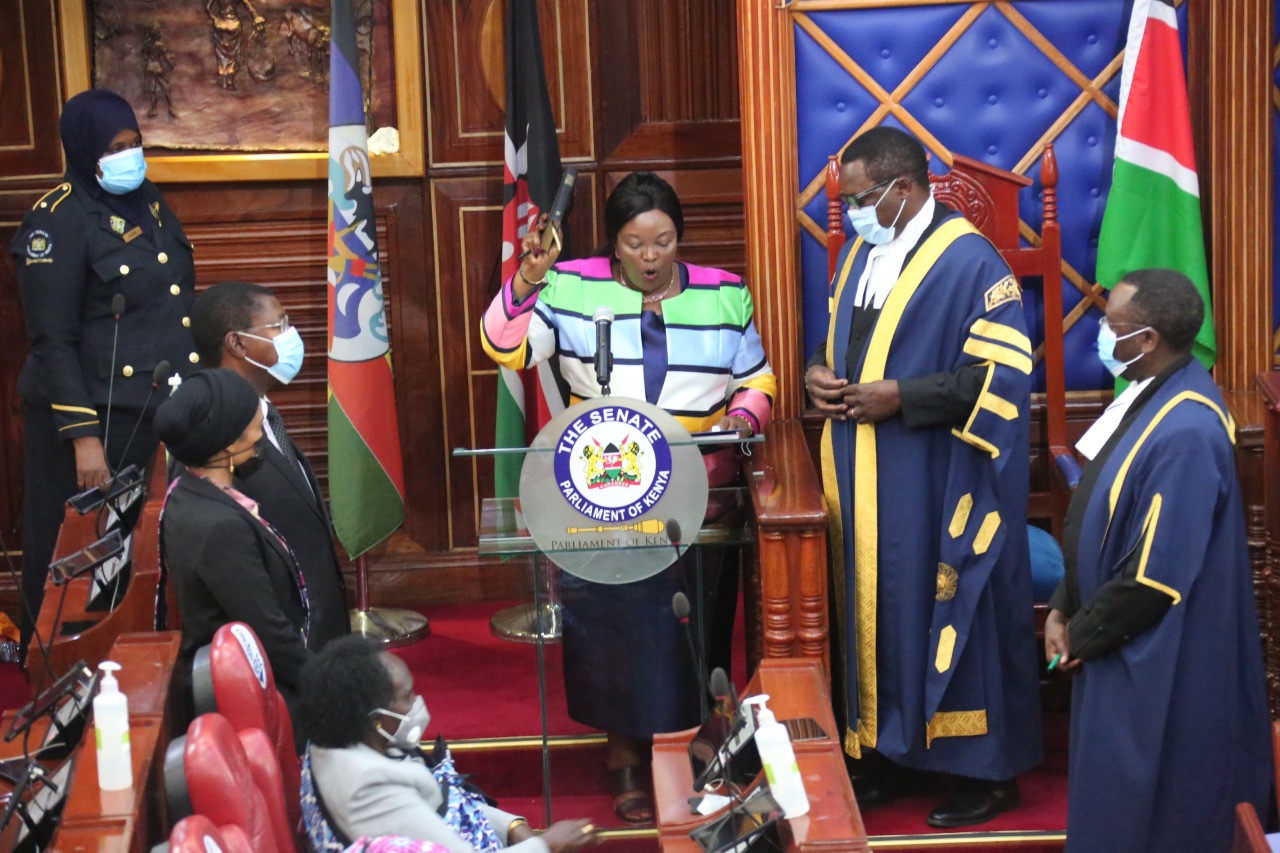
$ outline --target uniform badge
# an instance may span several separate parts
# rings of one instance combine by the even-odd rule
[[[939,563],[936,584],[936,600],[940,602],[950,601],[955,596],[958,586],[958,573],[954,568],[944,563]]]
[[[50,236],[45,230],[35,229],[28,233],[26,244],[26,256],[31,259],[39,259],[46,258],[52,251],[52,241]]]
[[[119,235],[123,235],[126,224],[125,220],[121,217],[116,215],[109,216],[109,223],[111,230]]]
[[[154,202],[150,204],[150,210],[152,214],[154,219],[159,223],[160,221],[159,204],[158,202]]]
[[[1020,300],[1021,290],[1017,279],[1010,274],[1002,279],[985,292],[985,310],[989,311],[998,306],[1010,301]]]

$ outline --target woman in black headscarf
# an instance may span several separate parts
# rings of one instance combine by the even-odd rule
[[[234,473],[250,474],[260,463],[257,446],[262,436],[263,415],[258,394],[247,381],[228,368],[199,372],[185,381],[156,413],[155,429],[172,456],[186,467],[169,487],[160,521],[161,562],[168,582],[172,582],[182,620],[181,660],[189,663],[196,650],[210,642],[219,626],[235,621],[247,623],[257,635],[270,662],[277,685],[288,704],[292,704],[303,664],[308,660],[309,602],[304,580],[287,542],[258,514],[256,503],[232,486]]]
[[[66,159],[64,182],[38,200],[24,220],[10,246],[18,274],[30,349],[18,385],[24,412],[25,494],[23,594],[33,617],[40,607],[47,572],[67,498],[81,490],[105,485],[116,470],[133,463],[145,467],[157,445],[150,418],[165,392],[152,394],[153,374],[166,361],[165,376],[193,371],[197,361],[187,319],[194,299],[195,277],[191,246],[178,221],[153,183],[147,181],[137,120],[127,100],[101,88],[80,93],[65,103],[59,127]],[[23,644],[29,639],[30,625],[24,613]]]

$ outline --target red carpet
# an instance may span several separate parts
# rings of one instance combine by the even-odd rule
[[[493,602],[424,609],[431,622],[431,636],[398,652],[414,672],[417,689],[425,698],[433,718],[428,737],[442,734],[452,742],[499,737],[538,737],[541,731],[535,646],[496,639],[489,634],[489,617],[508,604]],[[1046,756],[1043,766],[1019,779],[1023,806],[977,829],[984,834],[1002,832],[1060,832],[1065,828],[1066,808],[1067,716],[1062,712],[1045,712]],[[604,764],[604,745],[555,745],[550,753],[552,820],[586,817],[602,829],[623,827],[612,812]],[[456,756],[458,767],[510,811],[526,814],[536,826],[544,824],[541,750],[537,748],[467,750],[463,743]],[[924,824],[925,815],[947,794],[947,781],[941,778],[932,792],[862,813],[874,846],[876,837],[894,836],[891,846],[901,849],[905,836],[918,836],[923,845],[955,843],[965,836],[964,850],[981,849],[984,841],[1007,851],[1061,849],[1061,842],[974,837],[974,830],[938,831]],[[549,734],[565,736],[598,734],[569,719],[565,709],[560,646],[547,643],[545,650]],[[30,694],[20,670],[14,664],[0,664],[0,711],[29,702]],[[607,853],[652,853],[657,847],[656,837],[610,839]],[[735,684],[743,685],[743,662],[735,660]],[[739,614],[736,648],[744,648]]]
[[[1019,784],[1022,806],[976,828],[984,832],[1021,831],[1027,830],[1064,832],[1066,825],[1066,790],[1068,717],[1065,712],[1049,712],[1044,713],[1045,731],[1045,761],[1039,768],[1020,777]],[[863,811],[862,816],[869,836],[882,835],[954,834],[973,832],[975,828],[960,830],[939,830],[925,824],[925,816],[949,794],[948,780],[939,776],[933,789],[925,795],[905,798],[880,808]]]
[[[0,712],[19,707],[30,701],[31,694],[22,671],[17,663],[1,663],[0,668]]]
[[[481,603],[423,610],[431,621],[431,637],[398,652],[414,671],[418,687],[432,713],[431,737],[440,732],[450,741],[503,736],[536,736],[541,734],[534,646],[498,640],[489,634],[488,618],[507,604]],[[1043,766],[1019,779],[1023,806],[977,829],[983,832],[1062,832],[1066,823],[1067,716],[1061,712],[1045,712],[1046,756]],[[622,826],[612,813],[604,768],[604,746],[554,747],[551,754],[552,820],[586,816],[603,829]],[[457,755],[458,766],[507,809],[528,814],[539,825],[542,821],[542,774],[540,749],[463,751]],[[862,813],[869,836],[941,836],[972,835],[974,830],[939,831],[926,825],[923,818],[948,794],[948,780],[939,777],[934,791]],[[553,735],[580,735],[592,732],[566,717],[559,645],[545,645],[549,732]],[[1012,843],[1008,838],[997,841],[1003,850],[1061,849],[1061,842]],[[735,660],[735,683],[743,685],[742,663]],[[740,635],[734,646],[744,648]]]

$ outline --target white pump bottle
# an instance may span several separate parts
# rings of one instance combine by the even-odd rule
[[[117,662],[103,661],[99,666],[103,673],[97,696],[93,702],[93,710],[97,755],[98,787],[104,791],[117,791],[132,788],[133,781],[127,697],[120,691],[118,683],[113,673],[121,668]]]
[[[770,794],[782,809],[785,817],[789,819],[804,815],[809,811],[810,805],[787,729],[777,721],[772,712],[765,704],[769,698],[766,693],[743,700],[756,706],[756,728],[754,736],[758,752],[768,781]]]

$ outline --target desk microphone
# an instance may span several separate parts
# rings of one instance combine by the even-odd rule
[[[611,326],[614,319],[614,312],[608,306],[601,306],[594,313],[592,318],[595,325],[596,337],[595,370],[598,383],[601,387],[603,396],[610,396],[610,379],[613,363],[611,352]]]
[[[122,293],[117,292],[112,298],[111,303],[114,324],[108,390],[108,396],[105,414],[103,445],[104,458],[109,469],[111,468],[109,457],[107,453],[109,436],[114,383],[116,373],[115,368],[117,351],[119,324],[126,307],[126,299]]]
[[[141,411],[141,415],[135,423],[121,457],[122,464],[128,460],[128,453],[135,438],[143,417],[144,417],[155,394],[159,388],[166,383],[166,378],[171,368],[170,362],[162,359],[153,370],[151,386]]]
[[[681,623],[693,662],[698,686],[701,715],[701,721],[705,722],[709,714],[709,708],[707,698],[707,687],[705,669],[702,657],[695,642],[689,622],[689,618],[691,610],[688,598],[684,592],[678,590],[672,597],[672,612]]]

